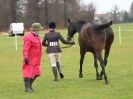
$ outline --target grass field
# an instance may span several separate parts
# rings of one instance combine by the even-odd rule
[[[119,44],[118,35],[118,26],[120,25],[113,25],[113,28],[115,32],[115,39],[112,47],[111,50],[106,70],[110,84],[106,85],[104,84],[104,80],[98,81],[96,81],[94,65],[93,64],[93,57],[91,53],[87,53],[84,62],[83,69],[83,73],[84,77],[82,79],[78,78],[79,68],[79,48],[77,40],[78,34],[75,35],[75,40],[76,44],[72,47],[67,49],[62,49],[63,53],[62,54],[62,62],[61,60],[62,67],[65,77],[62,81],[61,78],[58,82],[54,82],[53,80],[53,76],[51,68],[50,63],[46,54],[44,53],[42,57],[42,63],[41,61],[42,71],[42,76],[39,77],[36,81],[33,86],[36,90],[36,92],[34,93],[25,93],[24,91],[24,87],[22,77],[21,79],[22,49],[23,41],[21,37],[18,37],[18,51],[15,50],[15,42],[13,37],[9,37],[1,35],[0,36],[0,99],[133,99],[133,31],[131,32],[125,32],[127,31],[122,32],[122,43],[121,47]],[[120,24],[122,30],[133,30],[133,24]],[[58,30],[66,37],[67,30]],[[41,37],[43,38],[44,33],[41,33]],[[43,52],[45,52],[45,48],[43,48]],[[66,45],[62,45],[60,46],[64,46]],[[100,70],[100,65],[99,68]]]

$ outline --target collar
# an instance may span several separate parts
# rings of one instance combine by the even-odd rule
[[[55,30],[54,29],[50,29],[50,32],[54,32]]]
[[[38,37],[38,34],[34,31],[32,31],[32,32],[34,36],[34,37]]]

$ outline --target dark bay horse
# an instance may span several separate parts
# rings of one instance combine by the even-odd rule
[[[80,47],[80,64],[79,77],[82,78],[83,76],[82,71],[82,67],[84,59],[86,52],[91,52],[93,54],[94,58],[94,64],[96,71],[96,78],[97,80],[101,80],[102,79],[102,75],[104,75],[105,83],[106,84],[108,84],[108,81],[105,69],[105,67],[107,64],[107,59],[109,55],[110,49],[114,39],[114,34],[112,28],[110,27],[112,24],[111,20],[109,23],[103,24],[88,23],[84,21],[73,21],[71,22],[69,18],[68,20],[68,24],[69,22],[67,29],[68,27],[68,35],[67,40],[71,40],[76,32],[80,33],[79,34],[79,39],[78,39]],[[98,65],[97,60],[99,60],[102,70],[101,69],[100,76],[98,70]],[[102,53],[103,49],[105,49],[104,59],[103,60]]]

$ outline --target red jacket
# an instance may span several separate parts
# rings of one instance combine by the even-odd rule
[[[33,33],[32,32],[28,34],[29,35],[24,36],[23,41],[24,39],[23,52],[23,58],[24,60],[27,56],[29,59],[29,64],[32,65],[40,65],[41,58],[42,48],[41,41],[39,35],[38,37],[34,37]]]
[[[23,78],[27,78],[26,77],[30,78],[34,78],[34,76],[39,75],[40,75],[40,65],[41,59],[42,47],[40,37],[38,36],[35,37],[33,33],[31,31],[28,35],[24,36],[23,41],[24,39],[23,52]],[[29,60],[29,64],[27,65],[24,60],[26,59],[24,58],[28,58]]]

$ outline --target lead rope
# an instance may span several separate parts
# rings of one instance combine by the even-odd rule
[[[69,44],[69,45],[62,47],[61,48],[61,49],[68,48],[72,47],[72,44]],[[74,41],[74,37],[72,38],[73,40],[71,41]]]

